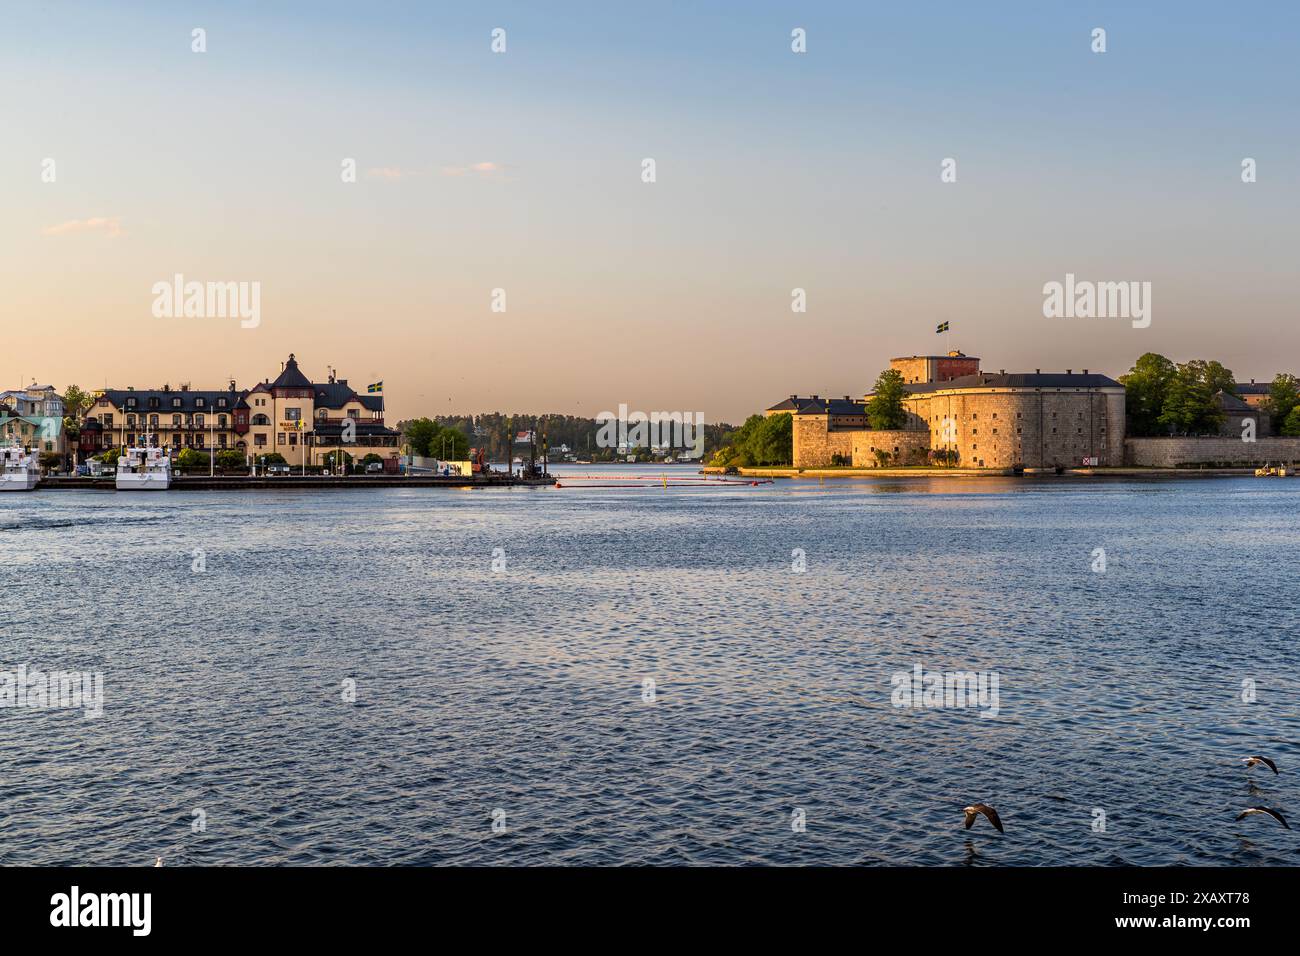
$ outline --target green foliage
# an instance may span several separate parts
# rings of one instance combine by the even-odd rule
[[[1270,386],[1269,396],[1263,402],[1264,410],[1269,413],[1276,429],[1283,435],[1294,434],[1286,431],[1287,425],[1293,412],[1300,404],[1300,380],[1290,373],[1280,373],[1274,379]]]
[[[1300,405],[1296,405],[1291,411],[1283,422],[1280,429],[1281,434],[1285,436],[1292,437],[1300,436]]]
[[[66,417],[71,419],[78,423],[89,409],[93,401],[92,396],[75,385],[68,385],[63,395],[64,411]]]
[[[283,455],[277,452],[256,456],[256,461],[260,464],[268,465],[281,464],[287,464],[287,461]]]
[[[901,372],[891,368],[881,372],[876,381],[872,399],[867,403],[866,414],[871,429],[888,430],[901,428],[906,424],[907,415],[902,402],[906,395],[905,383]]]
[[[240,469],[246,467],[246,461],[244,453],[236,450],[228,449],[217,452],[216,463],[217,467],[224,469]]]
[[[106,466],[111,468],[115,467],[120,457],[121,452],[119,448],[114,447],[104,451],[96,456],[101,463]]]
[[[382,463],[383,459],[377,453],[368,453],[361,461],[361,465],[368,465],[374,463]]]
[[[792,461],[792,435],[793,421],[791,413],[784,413],[771,416],[753,415],[737,430],[730,437],[730,443],[718,451],[712,459],[712,464],[721,467],[740,467],[789,465]]]
[[[878,466],[880,467],[884,467],[891,463],[892,454],[882,449],[876,449],[874,453],[874,457]]]
[[[413,453],[418,456],[460,461],[467,460],[469,456],[470,440],[465,431],[457,427],[442,425],[428,418],[420,418],[404,423],[404,433]]]
[[[186,448],[181,450],[176,459],[177,467],[184,470],[192,470],[209,467],[209,455],[192,448]]]
[[[1232,373],[1217,361],[1194,360],[1178,365],[1157,353],[1147,353],[1140,357],[1128,374],[1119,379],[1125,385],[1129,435],[1136,436],[1179,434],[1216,434],[1226,418],[1214,398],[1220,389],[1234,395],[1236,388]]]
[[[56,452],[45,452],[39,455],[39,462],[42,468],[48,471],[58,469],[62,464],[63,460],[63,456]]]
[[[929,453],[929,458],[932,463],[943,466],[955,466],[959,463],[960,457],[960,452],[956,449],[932,449]]]

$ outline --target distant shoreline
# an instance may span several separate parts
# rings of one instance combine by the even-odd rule
[[[1010,477],[1036,478],[1047,477],[1125,478],[1142,477],[1254,477],[1253,467],[1233,468],[1164,468],[1142,467],[1066,468],[1059,474],[1051,469],[1027,469],[1019,473],[1009,469],[946,468],[942,467],[872,468],[835,467],[831,468],[751,467],[737,469],[738,475],[746,477],[785,478],[826,478],[847,479],[870,478],[922,478],[945,477],[971,478]],[[701,470],[707,474],[724,474],[725,468],[707,467]]]

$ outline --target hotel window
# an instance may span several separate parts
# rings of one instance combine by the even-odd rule
[[[223,414],[220,415],[218,415],[217,422],[217,427],[221,429],[227,429],[227,416]]]
[[[221,448],[225,448],[227,445],[227,435],[223,433],[218,436],[218,443]]]
[[[159,399],[156,397],[150,397],[148,401],[149,408],[158,408],[160,403]]]
[[[219,398],[217,401],[217,406],[220,408],[227,408],[227,399],[223,398]]]
[[[128,414],[126,417],[126,423],[127,427],[135,428],[136,423],[136,416],[133,414]]]
[[[149,423],[151,428],[157,428],[159,424],[159,417],[157,414],[149,415]]]
[[[282,445],[286,443],[286,434],[283,432],[277,432],[277,444]]]
[[[171,402],[173,408],[180,408],[182,404],[182,400],[178,397],[172,399],[172,404]]]
[[[265,434],[259,433],[254,435],[254,446],[265,446],[267,443]]]
[[[134,445],[136,440],[136,436],[132,433],[128,433],[126,437],[126,443],[129,445]]]
[[[135,408],[138,401],[134,398],[128,398],[126,401],[126,408]]]
[[[113,427],[113,420],[114,416],[110,413],[107,413],[102,416],[103,420],[103,425],[106,427]]]
[[[196,397],[195,404],[195,408],[201,408],[205,407],[205,399],[201,397]]]
[[[172,417],[172,428],[179,428],[182,423],[182,416],[179,414],[174,414]]]
[[[285,420],[290,421],[296,421],[300,419],[301,415],[301,409],[295,407],[285,408]]]
[[[180,433],[174,433],[172,437],[173,437],[173,447],[180,447],[181,443],[181,437],[182,437]]]
[[[102,435],[103,447],[106,448],[111,448],[113,444],[111,436],[107,434]]]
[[[202,413],[194,415],[194,427],[201,429],[205,427],[205,417]]]
[[[198,433],[195,437],[195,443],[196,447],[201,448],[205,447],[205,441],[203,433]]]

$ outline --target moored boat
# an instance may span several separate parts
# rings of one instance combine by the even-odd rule
[[[23,491],[35,489],[40,479],[39,468],[34,457],[18,445],[0,446],[0,491]]]
[[[121,490],[168,490],[171,480],[171,462],[162,448],[149,446],[147,447],[129,448],[119,457],[116,478],[116,489]]]

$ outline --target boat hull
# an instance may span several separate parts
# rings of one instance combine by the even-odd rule
[[[116,490],[141,491],[166,491],[170,485],[170,478],[164,475],[150,474],[119,474],[116,478]]]
[[[7,491],[29,491],[35,489],[40,477],[34,473],[8,474],[0,475],[0,492]]]

